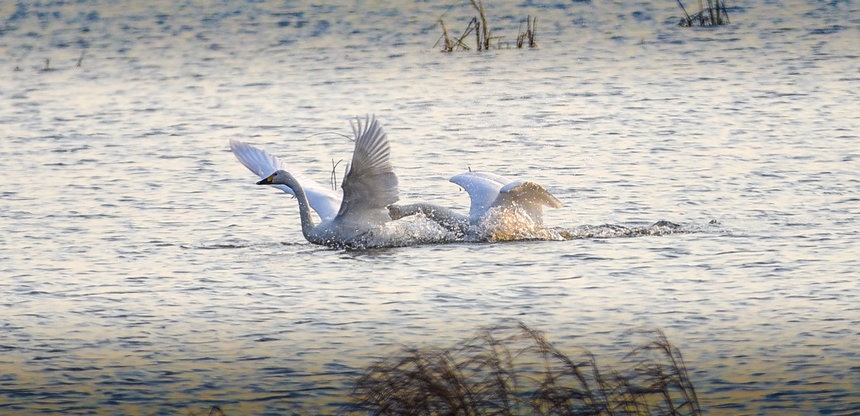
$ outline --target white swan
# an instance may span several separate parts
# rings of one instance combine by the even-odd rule
[[[561,208],[562,203],[539,184],[531,181],[514,181],[499,175],[483,172],[468,172],[451,177],[450,181],[460,186],[468,192],[471,201],[469,218],[472,225],[480,222],[492,210],[522,209],[537,225],[543,225],[543,207]]]
[[[230,144],[231,151],[242,164],[261,178],[266,178],[272,173],[278,170],[290,171],[294,178],[300,182],[311,207],[323,221],[330,220],[337,214],[342,198],[342,190],[335,191],[319,184],[277,158],[265,151],[243,142],[231,139]],[[295,196],[295,192],[285,185],[272,185],[291,195]]]
[[[483,172],[467,172],[453,177],[449,180],[462,187],[469,194],[471,202],[468,216],[457,213],[447,208],[427,203],[418,203],[400,206],[396,205],[389,206],[390,216],[395,219],[414,214],[421,213],[448,229],[462,235],[477,239],[487,239],[493,241],[526,238],[556,238],[543,227],[543,206],[558,208],[563,204],[539,184],[531,181],[514,181],[499,175]]]
[[[391,220],[386,207],[398,200],[398,181],[390,161],[390,148],[386,134],[375,118],[367,116],[363,125],[359,118],[356,125],[351,123],[355,136],[355,148],[352,161],[342,182],[343,198],[335,215],[331,215],[331,207],[337,196],[320,191],[322,188],[302,176],[300,181],[297,176],[281,168],[278,162],[278,170],[256,183],[260,185],[285,185],[298,200],[303,236],[312,243],[330,245],[352,245],[361,240],[362,236]],[[314,225],[310,210],[316,210],[322,219],[320,225]],[[255,163],[246,164],[240,156],[240,161],[252,170]],[[252,159],[263,164],[267,159]],[[255,153],[244,150],[244,156]],[[311,194],[316,201],[311,203]]]

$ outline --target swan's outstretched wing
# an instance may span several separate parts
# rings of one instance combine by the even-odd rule
[[[555,208],[560,208],[563,204],[539,184],[529,181],[515,181],[509,183],[501,188],[497,198],[492,206],[505,208],[510,207],[517,207],[523,209],[531,218],[536,224],[542,224],[543,218],[543,206],[547,206]]]
[[[538,224],[542,223],[543,205],[557,208],[562,206],[561,202],[537,183],[528,181],[512,181],[502,176],[490,173],[480,172],[467,172],[452,177],[450,181],[464,188],[469,194],[471,200],[470,213],[470,218],[472,222],[480,220],[490,208],[506,208],[515,206],[524,210]]]
[[[250,170],[261,178],[265,178],[277,170],[284,170],[290,173],[302,186],[305,191],[311,208],[315,210],[322,220],[330,220],[336,215],[340,202],[339,194],[319,184],[287,165],[276,157],[263,150],[237,140],[230,139],[230,148],[239,161]],[[294,191],[285,185],[272,185],[291,195],[295,196]]]
[[[367,116],[363,125],[360,118],[352,125],[355,136],[355,148],[352,160],[342,184],[344,197],[337,215],[337,220],[343,223],[354,224],[382,223],[391,220],[386,207],[399,199],[398,190],[398,181],[390,161],[390,148],[385,131],[374,117]]]
[[[450,182],[454,183],[466,190],[470,197],[471,202],[469,215],[473,222],[477,220],[491,207],[498,197],[502,187],[511,182],[509,179],[496,174],[481,172],[466,172],[450,178]]]

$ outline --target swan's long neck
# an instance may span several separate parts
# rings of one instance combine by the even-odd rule
[[[305,192],[299,183],[295,179],[291,178],[290,183],[286,184],[294,191],[298,201],[300,214],[302,231],[304,236],[308,241],[316,243],[315,227],[310,210],[310,206]]]

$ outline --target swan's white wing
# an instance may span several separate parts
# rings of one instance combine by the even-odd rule
[[[315,210],[322,220],[330,220],[336,215],[340,202],[339,194],[319,184],[287,165],[276,157],[263,150],[237,140],[230,139],[230,148],[239,161],[250,170],[261,178],[265,178],[277,170],[284,170],[289,172],[302,186],[305,191],[311,208]],[[272,185],[294,196],[294,191],[285,185]]]
[[[512,207],[517,207],[523,209],[532,219],[536,224],[542,224],[543,214],[543,206],[547,206],[555,208],[560,208],[563,204],[539,184],[529,181],[515,181],[509,183],[501,188],[497,198],[492,206],[505,208]]]
[[[496,174],[481,172],[466,172],[453,177],[449,180],[458,185],[467,191],[470,197],[471,202],[470,209],[470,218],[475,221],[485,214],[499,196],[499,193],[503,186],[511,182],[509,179]]]
[[[387,222],[390,218],[386,207],[399,199],[398,190],[398,181],[390,161],[390,148],[386,133],[375,118],[367,116],[363,125],[360,118],[352,125],[355,136],[355,148],[352,161],[342,183],[344,197],[337,215],[337,221],[348,224],[370,224]]]

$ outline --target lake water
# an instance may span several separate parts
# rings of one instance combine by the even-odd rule
[[[537,49],[441,54],[434,45],[441,32],[436,21],[442,14],[450,31],[459,33],[474,14],[468,5],[443,2],[342,2],[326,6],[304,2],[121,2],[87,0],[76,2],[0,2],[0,121],[0,414],[183,414],[220,406],[228,415],[336,413],[361,369],[405,346],[451,346],[485,326],[516,318],[541,331],[561,350],[587,348],[603,361],[629,350],[628,330],[661,328],[682,352],[706,414],[860,414],[860,42],[860,7],[853,1],[729,2],[731,25],[715,28],[678,28],[681,12],[675,1],[597,2],[485,2],[493,33],[512,43],[525,16],[537,16]],[[468,195],[447,179],[470,168],[540,182],[566,205],[546,212],[546,224],[577,236],[569,240],[427,245],[353,252],[310,245],[302,238],[296,202],[280,192],[253,184],[258,179],[235,160],[227,144],[232,137],[266,149],[325,183],[335,161],[349,159],[353,143],[333,133],[349,134],[349,118],[375,112],[388,130],[403,203],[429,201],[467,212]],[[644,227],[661,219],[682,225],[681,232],[626,236],[601,226]]]

